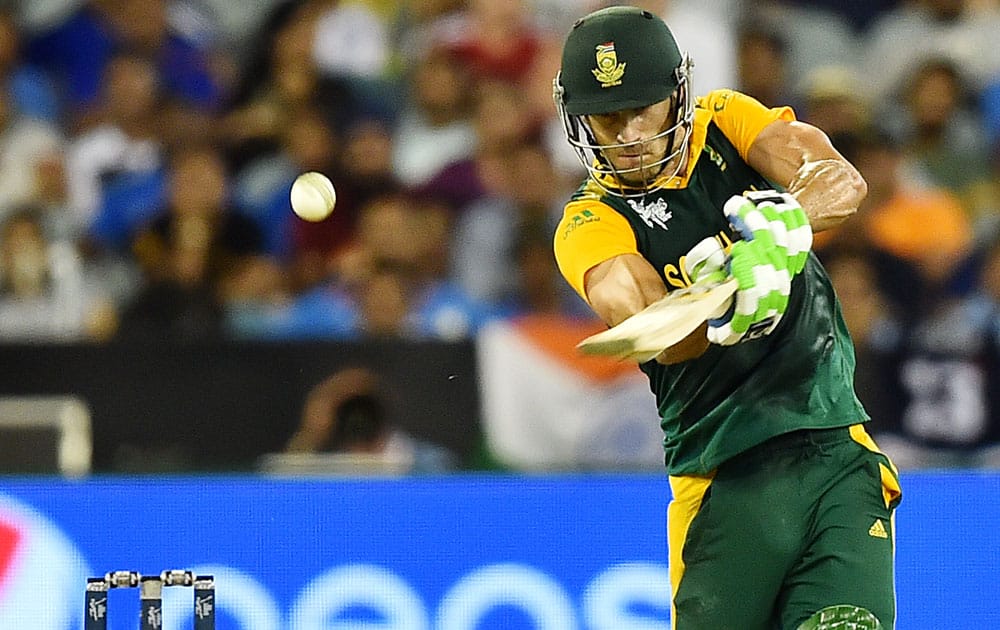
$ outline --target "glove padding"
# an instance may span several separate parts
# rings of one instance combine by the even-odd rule
[[[784,231],[784,238],[776,237],[776,241],[783,241],[787,250],[789,272],[793,277],[804,269],[813,240],[813,234],[808,217],[796,199],[790,193],[780,193],[774,190],[750,191],[742,196],[753,203],[764,213],[771,225],[771,230],[777,235]]]
[[[770,190],[753,192],[730,198],[723,209],[733,228],[742,236],[731,248],[729,263],[730,274],[737,280],[738,288],[731,306],[721,317],[710,319],[707,334],[709,341],[721,345],[731,345],[769,334],[775,329],[787,308],[791,287],[791,278],[804,268],[813,237],[806,215],[791,195]]]
[[[705,280],[710,274],[721,274],[721,279],[725,280],[728,262],[728,257],[719,239],[712,237],[707,237],[690,249],[683,260],[684,271],[692,284]]]

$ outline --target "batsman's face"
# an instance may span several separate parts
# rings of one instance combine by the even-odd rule
[[[642,108],[627,109],[604,114],[588,115],[588,121],[604,156],[616,171],[619,179],[628,184],[639,185],[650,182],[666,169],[674,170],[676,164],[682,157],[678,156],[664,162],[668,149],[680,141],[684,129],[677,127],[670,133],[664,133],[676,125],[675,96]]]

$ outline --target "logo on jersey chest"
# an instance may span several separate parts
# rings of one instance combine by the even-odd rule
[[[672,211],[668,211],[668,205],[665,199],[660,198],[651,204],[647,204],[642,201],[638,201],[629,199],[628,202],[634,212],[651,228],[659,227],[665,230],[669,229],[667,223],[672,217]]]

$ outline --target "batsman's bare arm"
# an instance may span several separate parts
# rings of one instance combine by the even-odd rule
[[[756,170],[773,182],[783,185],[798,201],[809,218],[812,230],[817,232],[836,226],[856,212],[867,193],[867,184],[859,173],[833,146],[825,133],[814,126],[798,121],[777,120],[765,127],[756,138],[748,151],[747,162]]]

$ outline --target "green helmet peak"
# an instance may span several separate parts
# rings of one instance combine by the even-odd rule
[[[649,12],[635,7],[613,6],[593,12],[577,21],[565,41],[558,83],[565,111],[571,115],[599,114],[624,109],[644,107],[665,99],[681,84],[678,72],[684,59],[669,28],[661,19]]]

